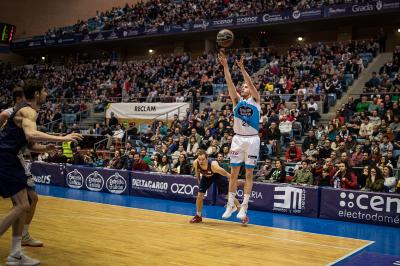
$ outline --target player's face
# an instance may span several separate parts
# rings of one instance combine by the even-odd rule
[[[198,157],[198,161],[200,165],[205,165],[207,163],[207,159],[205,155],[199,155]]]
[[[39,97],[38,104],[42,104],[46,102],[46,99],[48,95],[47,89],[45,88],[43,88],[40,93]]]
[[[241,96],[246,97],[250,95],[250,91],[248,85],[245,83],[244,83],[241,88]]]

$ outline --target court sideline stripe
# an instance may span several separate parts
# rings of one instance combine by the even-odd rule
[[[172,214],[188,217],[190,217],[191,216],[183,214],[177,213],[167,212],[149,209],[134,207],[123,206],[115,204],[97,202],[93,201],[84,200],[67,198],[65,197],[61,197],[46,195],[38,194],[43,197],[48,197],[66,200],[71,200],[102,205],[106,205],[120,207],[130,209],[134,209],[150,211],[152,212]],[[249,224],[249,225],[258,227],[267,228],[277,229],[287,231],[295,232],[299,232],[307,234],[323,236],[331,236],[344,239],[360,240],[375,243],[375,241],[368,240],[349,237],[338,236],[334,235],[325,234],[310,232],[284,228],[276,227],[269,226],[265,225]],[[218,219],[212,218],[204,217],[202,218],[206,218],[210,220],[218,221],[222,221],[231,223],[240,224],[240,222],[236,222],[222,219]]]
[[[204,226],[199,227],[203,229],[212,230],[231,233],[235,234],[239,234],[249,236],[254,236],[271,239],[291,242],[316,246],[332,248],[353,251],[353,248],[348,248],[344,247],[321,244],[290,239],[286,238],[282,238],[262,235],[260,234],[248,233],[230,230],[220,229]],[[108,217],[95,217],[87,216],[53,215],[38,215],[38,217],[57,217],[72,218],[76,217],[99,220],[114,220],[134,222],[144,222],[158,224],[165,224],[183,226],[187,226],[194,227],[187,223],[176,223],[161,221],[155,221],[139,219],[128,219]],[[131,209],[136,209],[148,211],[153,212],[153,210],[125,207],[127,206],[118,206],[123,207]],[[221,221],[224,223],[235,223],[237,222],[219,220],[215,219],[211,219],[209,220]],[[172,213],[166,213],[169,214],[182,216],[189,217],[186,215]],[[260,226],[257,227],[270,228],[281,230],[280,228]],[[289,231],[296,232],[300,232],[304,234],[308,234],[308,232],[304,232],[300,231],[291,230]],[[317,235],[332,237],[337,237],[333,236],[319,234]],[[368,243],[364,247],[375,242],[368,241]],[[82,201],[89,204],[93,202]],[[111,205],[109,204],[98,203],[104,205]],[[68,200],[68,199],[61,198],[61,199]],[[161,212],[161,213],[165,214],[165,212]],[[114,204],[110,206],[115,206]],[[365,239],[361,241],[366,241]],[[159,212],[161,211],[154,211]]]
[[[327,266],[331,266],[351,256],[359,252],[363,249],[374,243],[374,241],[370,241],[372,242],[368,243],[365,245],[355,250],[348,254],[343,256],[335,261],[328,264],[327,265]]]

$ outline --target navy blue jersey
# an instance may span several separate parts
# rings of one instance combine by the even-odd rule
[[[198,161],[197,162],[197,166],[198,172],[202,175],[200,176],[207,177],[220,177],[221,175],[213,172],[211,166],[212,162],[210,159],[208,162],[207,169],[202,169]]]
[[[0,150],[15,151],[15,154],[19,153],[20,149],[24,147],[28,144],[25,134],[22,128],[17,126],[14,121],[14,118],[17,112],[21,109],[30,105],[26,103],[23,103],[18,107],[14,109],[14,111],[9,118],[5,127],[0,133]]]

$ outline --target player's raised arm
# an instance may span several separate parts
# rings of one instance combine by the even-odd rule
[[[31,142],[38,142],[42,141],[55,142],[66,142],[70,141],[77,142],[83,139],[82,135],[75,133],[70,134],[65,136],[56,136],[44,133],[37,130],[36,119],[36,113],[33,109],[29,108],[23,108],[19,112],[15,119],[21,119],[21,126],[25,134],[28,141]]]
[[[251,95],[257,103],[259,103],[261,102],[260,97],[260,95],[258,91],[255,87],[251,79],[244,66],[244,56],[241,56],[240,60],[238,62],[236,59],[236,63],[240,69],[243,76],[244,80],[248,87]]]
[[[217,161],[213,161],[211,164],[211,170],[215,173],[217,173],[228,178],[232,177],[231,176],[230,173],[229,173],[220,166],[219,165]]]
[[[228,89],[229,94],[231,99],[234,106],[236,105],[238,100],[240,97],[240,96],[237,92],[234,84],[232,80],[227,61],[225,54],[222,52],[221,51],[218,55],[219,62],[220,62],[224,69],[224,74]]]

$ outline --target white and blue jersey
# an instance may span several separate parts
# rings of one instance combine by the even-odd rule
[[[241,98],[234,109],[234,131],[236,135],[233,137],[230,152],[230,160],[231,166],[239,166],[244,163],[246,168],[255,168],[257,164],[260,147],[260,139],[258,135],[259,131],[261,105],[252,98],[246,99]]]
[[[253,98],[245,99],[241,98],[237,104],[234,109],[234,132],[239,135],[250,136],[254,135],[258,135],[259,131],[260,116],[261,108],[260,104],[256,102]]]

